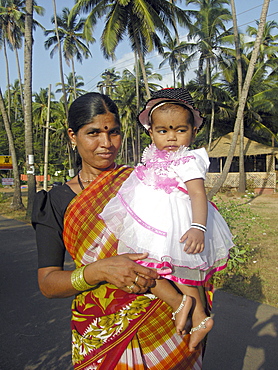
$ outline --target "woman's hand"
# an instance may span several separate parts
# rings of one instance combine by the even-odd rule
[[[159,276],[155,270],[142,266],[134,261],[145,259],[148,255],[147,253],[143,254],[125,254],[99,260],[87,265],[84,271],[84,278],[88,284],[93,285],[106,281],[129,293],[144,293],[150,288],[155,286],[155,280],[159,278]],[[72,271],[65,271],[60,267],[47,267],[38,269],[38,281],[41,292],[48,298],[59,298],[72,296],[79,292],[73,288],[71,282],[71,275]]]
[[[143,266],[133,261],[145,259],[148,255],[147,253],[138,253],[136,254],[124,254],[96,261],[95,263],[88,265],[84,271],[85,280],[90,284],[95,284],[95,277],[98,276],[98,281],[106,281],[129,293],[144,293],[149,289],[155,286],[155,280],[159,278],[159,274],[154,270]]]

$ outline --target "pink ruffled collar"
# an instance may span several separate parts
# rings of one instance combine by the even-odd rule
[[[179,165],[187,162],[193,159],[195,159],[194,155],[189,155],[188,151],[188,147],[182,146],[176,151],[172,152],[172,151],[161,150],[157,149],[155,145],[153,143],[144,150],[142,157],[142,163],[137,165],[134,172],[137,177],[146,185],[151,186],[155,189],[163,189],[166,193],[170,193],[179,186],[179,182],[177,178],[176,179],[177,174],[172,170],[171,172],[170,167],[172,165]]]
[[[158,161],[158,162],[162,161],[171,162],[176,159],[180,157],[185,155],[186,152],[188,152],[189,148],[185,146],[180,146],[178,150],[176,151],[172,151],[160,150],[154,145],[156,144],[150,144],[149,146],[144,149],[141,160],[143,164],[145,164],[149,161],[155,162]]]

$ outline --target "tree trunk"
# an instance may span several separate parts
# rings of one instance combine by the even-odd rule
[[[242,90],[238,108],[237,115],[234,127],[234,132],[226,162],[224,166],[223,171],[219,179],[213,187],[208,194],[208,199],[212,199],[212,198],[218,191],[225,181],[229,171],[231,165],[235,150],[238,136],[240,129],[240,125],[243,118],[244,110],[250,86],[251,80],[253,76],[254,71],[256,62],[259,54],[259,49],[262,41],[263,33],[266,21],[267,14],[270,0],[264,0],[259,24],[258,29],[257,35],[248,68],[246,76]]]
[[[44,176],[43,187],[45,191],[47,191],[48,179],[48,166],[49,142],[49,129],[50,113],[51,93],[51,84],[49,84],[48,93],[48,102],[47,117],[45,131],[45,144],[44,163]]]
[[[66,119],[68,119],[68,109],[67,96],[64,79],[63,66],[62,53],[60,40],[58,30],[57,18],[56,7],[56,2],[57,1],[53,0],[54,20],[55,24],[55,28],[57,40],[58,47],[59,61],[60,76],[61,80],[63,96],[63,101],[66,115]],[[73,166],[75,176],[77,173],[77,167],[75,163],[75,158],[74,153],[71,147],[69,139],[67,139],[67,145],[69,156],[69,169],[71,170]]]
[[[214,125],[215,113],[215,107],[213,93],[212,89],[211,72],[210,64],[210,60],[208,57],[207,62],[207,67],[206,65],[207,74],[206,79],[207,77],[207,83],[209,87],[208,101],[209,100],[211,100],[211,110],[210,129],[209,134],[208,151],[209,153],[212,141]]]
[[[137,124],[137,120],[135,120],[135,154],[134,163],[136,164],[139,162],[140,158],[140,128],[138,122]],[[135,51],[135,58],[136,78],[136,113],[139,114],[140,104],[139,84],[139,72],[138,63],[137,54]]]
[[[28,219],[30,219],[32,211],[35,193],[36,193],[36,185],[34,169],[34,160],[33,137],[32,110],[32,45],[33,41],[32,37],[33,15],[33,0],[26,0],[25,32],[24,45],[24,112],[25,134],[26,167],[27,171],[28,179],[28,199],[26,217]]]
[[[22,202],[22,198],[20,184],[20,175],[18,167],[18,163],[16,153],[13,136],[12,132],[9,118],[7,113],[2,94],[1,87],[0,90],[0,109],[4,123],[6,133],[8,138],[9,148],[11,154],[13,166],[14,182],[14,190],[13,199],[11,204],[11,208],[15,210],[24,208],[24,206]]]
[[[63,96],[63,100],[66,114],[67,119],[68,117],[68,113],[67,96],[65,87],[63,70],[62,55],[61,45],[58,30],[57,18],[56,9],[56,4],[55,0],[53,0],[54,19],[55,23],[55,28],[57,40],[58,49],[59,59],[60,76],[61,80]]]
[[[238,190],[240,193],[244,193],[246,189],[246,177],[244,163],[244,119],[243,117],[240,123],[240,129],[239,136],[240,134],[239,147],[239,183]]]
[[[181,78],[180,76],[181,80],[181,87],[184,88],[185,88],[185,79],[184,75],[185,75],[184,71],[181,71],[180,74]]]
[[[71,60],[72,68],[73,81],[74,93],[74,99],[78,98],[77,97],[76,86],[75,69],[73,57],[72,56]]]
[[[138,56],[141,69],[145,86],[146,91],[147,99],[150,99],[151,95],[150,94],[149,86],[147,77],[146,72],[144,61],[144,57],[138,40],[136,36],[136,32],[134,30],[134,37],[136,48],[136,52]]]
[[[150,99],[151,97],[150,91],[149,88],[148,80],[145,67],[143,54],[142,54],[141,50],[138,50],[139,63],[140,63],[141,68],[144,82],[146,91],[147,99]]]
[[[23,90],[21,74],[20,65],[19,61],[18,52],[16,48],[14,48],[16,58],[16,62],[18,71],[19,85],[20,89],[20,93],[22,108],[24,105],[24,101]]]
[[[235,39],[236,59],[237,63],[238,83],[238,101],[240,101],[242,86],[242,68],[240,48],[240,41],[238,32],[236,12],[235,4],[234,0],[231,0],[231,6],[233,22],[234,35]],[[239,157],[239,184],[238,191],[243,193],[246,189],[246,180],[244,164],[244,118],[242,118],[240,125],[240,134]]]
[[[9,120],[10,120],[11,101],[10,90],[10,85],[9,70],[9,66],[7,53],[6,44],[5,38],[3,38],[3,46],[4,54],[6,65],[6,72],[7,86],[8,104],[8,108],[7,112]]]

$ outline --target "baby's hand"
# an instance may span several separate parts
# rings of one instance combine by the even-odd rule
[[[204,249],[204,232],[198,229],[194,228],[190,228],[182,237],[180,240],[181,244],[182,243],[186,241],[184,248],[184,251],[189,254],[194,254],[201,253]]]

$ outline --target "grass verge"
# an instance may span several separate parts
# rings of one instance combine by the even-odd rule
[[[277,239],[278,195],[243,196],[235,195],[231,198],[221,194],[214,200],[219,207],[221,213],[228,223],[234,236],[235,247],[231,251],[231,256],[227,268],[221,272],[214,275],[214,285],[234,294],[239,295],[252,300],[278,307],[277,275],[278,271],[277,262],[278,258]]]

